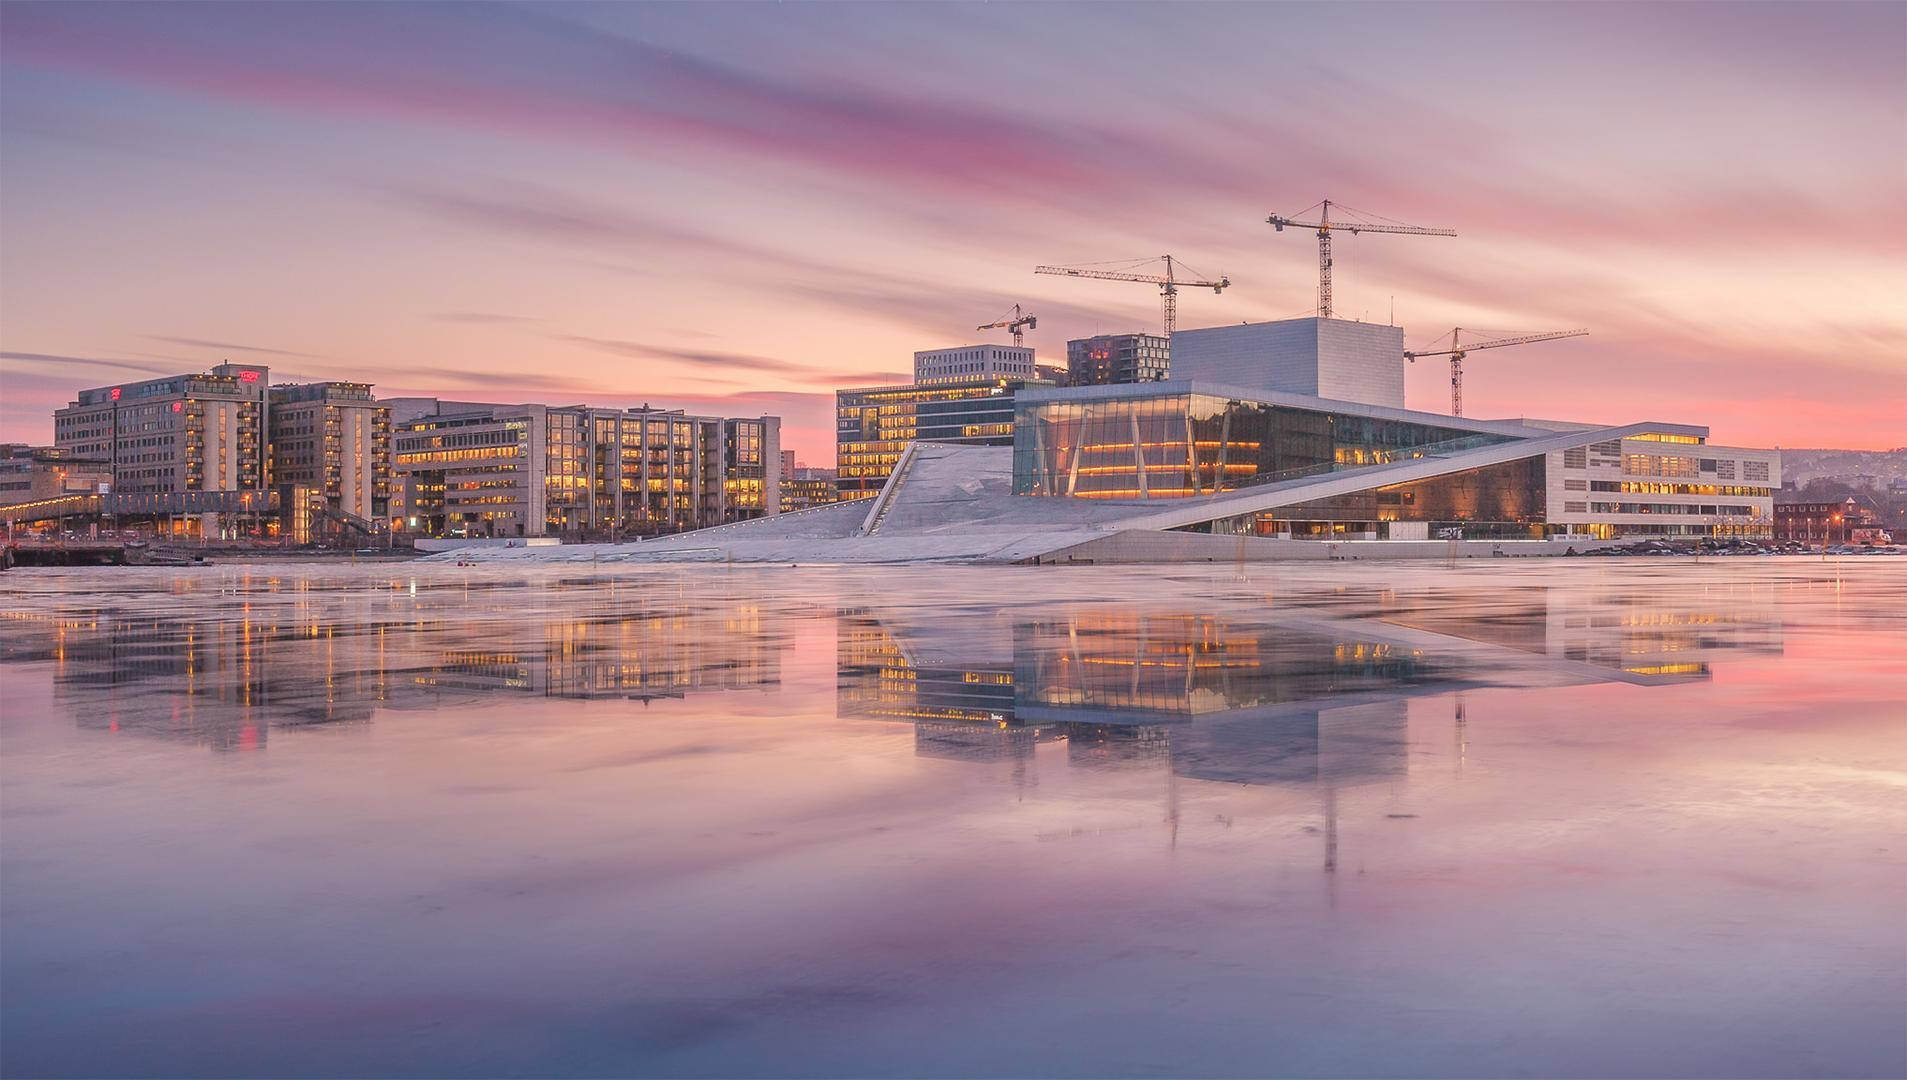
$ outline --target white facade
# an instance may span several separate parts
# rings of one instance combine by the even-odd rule
[[[1779,450],[1712,446],[1702,441],[1706,429],[1666,425],[1662,431],[1599,442],[1546,454],[1547,497],[1546,520],[1584,534],[1601,537],[1744,536],[1768,539],[1773,530],[1773,494],[1782,485]]]
[[[914,353],[914,382],[923,385],[996,377],[1028,379],[1036,376],[1033,348],[982,344],[943,349],[918,351]]]
[[[1404,407],[1404,335],[1401,327],[1316,317],[1175,331],[1171,339],[1171,375],[1176,378],[1397,408]]]

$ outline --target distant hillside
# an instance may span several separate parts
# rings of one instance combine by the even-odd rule
[[[1874,476],[1877,486],[1885,488],[1892,479],[1907,479],[1907,447],[1883,451],[1843,450],[1839,449],[1782,449],[1781,454],[1783,480],[1801,485],[1815,479],[1824,478],[1852,483],[1857,476]]]

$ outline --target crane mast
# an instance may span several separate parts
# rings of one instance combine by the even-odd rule
[[[1011,333],[1016,347],[1023,347],[1025,330],[1037,328],[1037,316],[1028,313],[1023,315],[1021,305],[1016,303],[1013,308],[1011,315],[994,322],[978,326],[975,330],[986,330],[1000,328],[1008,329]]]
[[[1432,356],[1450,356],[1451,416],[1463,416],[1462,386],[1463,382],[1462,361],[1469,352],[1589,335],[1586,328],[1570,330],[1525,334],[1466,344],[1461,342],[1461,335],[1466,332],[1465,328],[1455,327],[1449,334],[1450,347],[1446,349],[1427,349],[1405,352],[1406,359],[1413,362],[1419,357]],[[1440,334],[1436,343],[1440,344],[1444,335]]]
[[[1127,271],[1098,270],[1087,267],[1037,266],[1034,273],[1092,279],[1137,282],[1158,285],[1162,299],[1164,335],[1169,339],[1175,330],[1178,287],[1211,288],[1216,295],[1232,284],[1227,276],[1221,276],[1215,280],[1179,278],[1173,255],[1160,256],[1165,266],[1164,275],[1134,273]]]
[[[1455,229],[1412,226],[1394,222],[1368,222],[1353,220],[1332,221],[1330,215],[1334,204],[1329,199],[1321,202],[1318,221],[1300,221],[1296,216],[1272,215],[1265,220],[1281,233],[1286,227],[1315,229],[1318,242],[1319,262],[1318,318],[1333,318],[1332,265],[1331,238],[1333,231],[1347,231],[1354,235],[1365,232],[1413,235],[1456,236]],[[1337,203],[1340,210],[1352,209]]]

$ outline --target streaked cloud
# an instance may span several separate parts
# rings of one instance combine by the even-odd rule
[[[1045,6],[70,4],[23,2],[0,7],[4,344],[106,361],[150,341],[267,357],[285,374],[375,379],[381,388],[518,397],[638,394],[747,405],[726,390],[787,394],[824,461],[826,387],[904,368],[913,349],[958,344],[1017,301],[1039,313],[1042,359],[1057,360],[1068,336],[1157,325],[1158,298],[1145,288],[1032,277],[1031,266],[1172,252],[1237,283],[1223,297],[1185,295],[1181,326],[1278,317],[1309,309],[1315,273],[1309,234],[1273,234],[1262,218],[1329,196],[1394,218],[1458,228],[1454,241],[1362,238],[1339,244],[1338,291],[1346,312],[1383,319],[1393,301],[1414,342],[1452,324],[1545,328],[1591,325],[1591,339],[1493,357],[1468,389],[1480,410],[1612,417],[1664,407],[1736,441],[1896,443],[1907,326],[1907,166],[1897,136],[1907,118],[1907,9],[1896,5],[1207,5]],[[42,391],[16,381],[7,368],[8,435],[45,438],[18,420]],[[1441,406],[1443,387],[1420,363],[1410,377],[1414,405]]]

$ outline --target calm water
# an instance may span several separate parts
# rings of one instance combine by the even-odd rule
[[[0,1069],[8,1075],[527,1075],[1902,1076],[1907,1051],[1907,560],[1848,558],[1208,569],[662,569],[611,574],[409,565],[10,572],[1,581]]]

